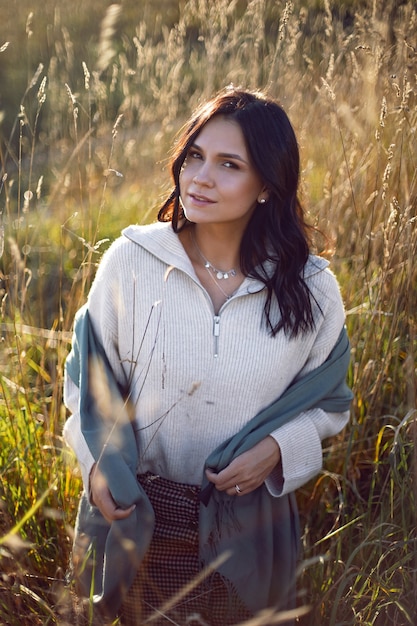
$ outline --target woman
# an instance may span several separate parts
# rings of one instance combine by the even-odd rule
[[[72,414],[63,431],[80,462],[85,488],[80,506],[73,557],[75,576],[95,608],[113,615],[121,611],[122,623],[141,623],[150,615],[160,615],[155,623],[236,624],[263,609],[284,610],[294,607],[294,583],[298,544],[298,523],[294,491],[320,471],[322,462],[321,440],[340,431],[347,424],[351,395],[344,382],[349,354],[344,328],[344,311],[338,285],[325,260],[310,254],[309,232],[297,194],[299,179],[299,154],[294,131],[282,107],[263,94],[228,88],[199,109],[181,132],[172,161],[173,191],[158,213],[159,224],[128,227],[104,255],[86,305],[77,317],[72,353],[67,360],[65,402]]]

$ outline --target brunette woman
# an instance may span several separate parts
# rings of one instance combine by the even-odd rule
[[[228,88],[198,109],[180,133],[172,159],[173,189],[153,225],[128,227],[104,255],[86,304],[76,318],[73,349],[67,360],[65,401],[72,414],[65,426],[65,437],[79,459],[85,486],[77,524],[72,565],[81,591],[97,611],[120,616],[123,624],[141,624],[157,614],[153,623],[233,625],[268,608],[272,612],[292,609],[299,537],[295,490],[315,476],[322,467],[322,440],[339,432],[347,424],[351,394],[345,383],[350,351],[344,327],[345,315],[339,288],[326,260],[312,254],[309,229],[297,195],[300,172],[299,153],[295,134],[286,113],[276,101],[260,93]]]

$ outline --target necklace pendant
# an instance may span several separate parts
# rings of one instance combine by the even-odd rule
[[[191,230],[190,235],[195,247],[197,252],[204,262],[204,266],[207,270],[211,276],[211,271],[216,276],[217,280],[225,280],[232,276],[233,277],[237,275],[237,271],[233,268],[227,271],[220,270],[212,265],[209,261],[203,254],[199,248],[195,239],[192,231]],[[229,296],[223,292],[226,297]],[[220,286],[218,287],[223,291]]]

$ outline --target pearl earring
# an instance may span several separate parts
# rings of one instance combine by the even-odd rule
[[[266,199],[265,198],[261,198],[259,201],[260,204],[264,204],[266,201]]]

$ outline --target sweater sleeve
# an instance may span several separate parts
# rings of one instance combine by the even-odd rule
[[[334,413],[327,412],[319,408],[313,408],[302,413],[270,434],[280,447],[281,457],[280,467],[270,474],[265,483],[272,496],[281,496],[296,490],[315,476],[321,471],[323,462],[322,445],[323,440],[340,432],[346,425],[349,419],[349,411]],[[318,317],[316,338],[308,358],[299,374],[298,379],[323,363],[331,351],[345,322],[345,316],[343,304],[336,279],[330,271],[326,270],[319,277],[321,294],[315,295],[320,303],[322,310]]]
[[[296,418],[271,434],[280,447],[282,464],[281,468],[272,472],[265,482],[268,489],[272,496],[281,496],[296,490],[319,473],[322,468],[322,439],[335,435],[345,427],[349,418],[349,411],[338,413],[329,413],[317,408],[299,414]]]
[[[117,250],[120,240],[116,241],[103,256],[88,297],[88,306],[90,318],[97,337],[104,349],[111,365],[116,379],[119,383],[124,383],[124,375],[117,349],[117,312],[118,294]],[[79,389],[65,371],[64,386],[64,403],[71,414],[64,426],[63,433],[64,439],[76,456],[80,467],[84,488],[87,494],[89,485],[89,476],[94,463],[94,459],[82,432],[79,408]]]
[[[94,463],[94,459],[90,451],[82,432],[79,409],[79,389],[69,376],[65,372],[64,387],[64,403],[71,414],[64,426],[63,432],[64,440],[74,452],[80,467],[84,488],[87,494],[89,487],[89,476]]]

